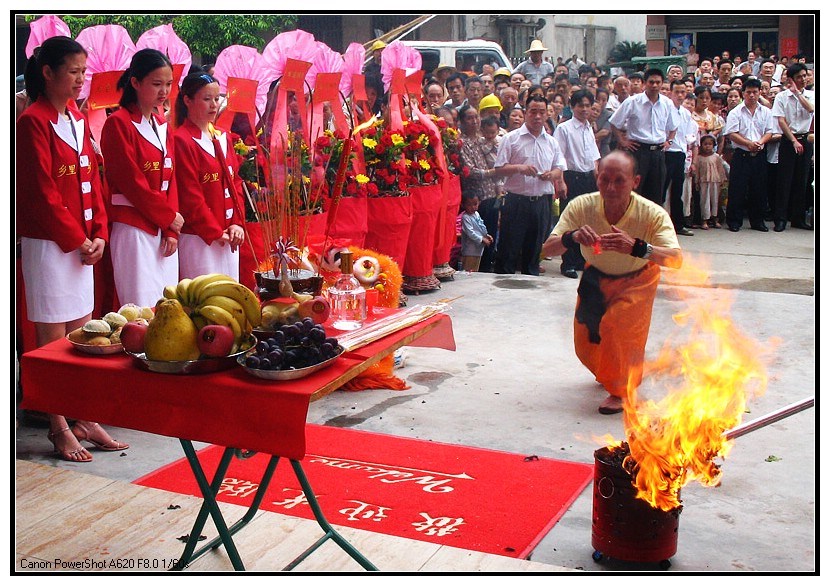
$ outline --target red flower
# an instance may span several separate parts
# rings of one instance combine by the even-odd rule
[[[366,185],[367,191],[369,195],[373,196],[377,195],[379,191],[377,186],[375,183],[371,182],[367,184]]]

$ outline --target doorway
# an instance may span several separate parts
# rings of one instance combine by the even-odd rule
[[[728,50],[733,58],[736,53],[745,57],[749,43],[749,35],[748,31],[721,31],[717,32],[698,32],[696,36],[696,49],[701,58],[710,58],[716,55],[720,55],[724,50]]]

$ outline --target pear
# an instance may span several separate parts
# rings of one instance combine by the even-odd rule
[[[199,358],[200,354],[197,343],[198,330],[193,322],[185,312],[179,301],[175,299],[165,299],[158,302],[154,318],[149,324],[144,341],[144,349],[146,358],[151,360],[172,361],[195,360]]]

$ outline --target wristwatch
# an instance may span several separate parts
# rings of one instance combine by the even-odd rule
[[[648,243],[646,243],[646,248],[645,252],[641,258],[646,259],[647,259],[651,256],[653,252],[653,248],[652,244]]]

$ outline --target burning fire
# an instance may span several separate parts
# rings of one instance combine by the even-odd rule
[[[767,380],[764,358],[769,348],[744,335],[728,317],[731,301],[727,291],[710,288],[701,289],[694,287],[687,300],[687,308],[673,317],[687,339],[677,345],[668,340],[655,361],[645,364],[644,377],[660,381],[669,392],[658,401],[639,397],[636,389],[629,389],[629,400],[624,402],[624,423],[631,454],[623,466],[633,474],[638,497],[667,512],[680,506],[679,490],[694,479],[705,486],[717,486],[721,477],[720,467],[712,460],[726,457],[732,446],[722,433],[741,423],[748,401],[763,394]],[[680,282],[704,284],[709,278],[705,270],[684,258],[684,269],[674,275]]]

